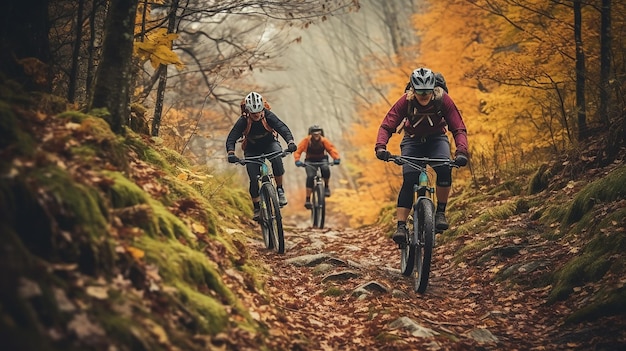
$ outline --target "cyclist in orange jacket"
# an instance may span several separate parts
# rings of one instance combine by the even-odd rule
[[[328,157],[327,152],[333,159],[333,163],[336,165],[340,164],[340,154],[330,140],[323,136],[323,129],[318,125],[309,126],[309,135],[301,140],[294,154],[295,161],[295,165],[299,167],[305,165],[300,159],[303,152],[306,153],[305,161],[314,162],[321,162],[328,161]],[[310,210],[312,206],[310,199],[313,189],[314,178],[317,170],[316,167],[320,167],[325,184],[325,196],[329,197],[331,193],[329,187],[330,169],[329,165],[322,165],[324,166],[308,167],[305,168],[307,176],[306,181],[306,194],[305,207]]]

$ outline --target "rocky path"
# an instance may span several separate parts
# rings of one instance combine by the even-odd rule
[[[471,244],[472,238],[462,238],[436,248],[431,281],[425,295],[412,291],[412,280],[399,273],[399,252],[390,239],[378,228],[347,229],[331,228],[322,230],[286,227],[286,253],[282,255],[266,250],[259,239],[250,243],[254,257],[266,264],[268,278],[265,291],[272,297],[270,303],[257,307],[258,319],[267,326],[275,349],[292,350],[556,350],[586,349],[585,344],[600,333],[591,326],[586,337],[578,332],[572,334],[559,322],[569,309],[566,305],[544,305],[549,288],[532,288],[525,284],[521,287],[510,281],[494,282],[494,272],[506,265],[517,267],[518,281],[529,281],[554,259],[562,256],[564,247],[538,245],[555,245],[540,240],[538,235],[526,239],[510,238],[489,258],[483,256],[456,262],[453,255],[461,246]],[[519,248],[508,255],[506,247]]]

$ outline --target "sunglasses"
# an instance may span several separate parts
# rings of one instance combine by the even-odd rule
[[[414,91],[416,92],[415,93],[419,95],[427,95],[433,93],[433,89],[418,89]]]

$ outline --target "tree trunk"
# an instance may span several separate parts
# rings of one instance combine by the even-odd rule
[[[5,1],[0,12],[0,69],[7,78],[15,80],[28,90],[51,91],[51,80],[50,71],[47,66],[50,62],[51,57],[48,34],[49,27],[48,10],[48,0],[23,0],[19,1]]]
[[[69,76],[68,91],[68,101],[72,103],[75,101],[76,90],[77,84],[79,64],[81,44],[82,43],[84,2],[84,0],[79,0],[77,14],[74,45],[72,56],[72,64]]]
[[[157,97],[155,105],[155,109],[153,118],[152,122],[151,135],[154,136],[158,136],[161,123],[162,114],[164,101],[165,91],[167,84],[167,74],[168,70],[166,66],[161,65],[159,71],[160,75],[159,78],[159,82],[157,90]],[[174,33],[176,26],[176,14],[178,10],[179,0],[173,0],[168,18],[168,33]]]
[[[610,123],[609,112],[609,94],[610,90],[609,85],[609,78],[611,66],[611,55],[610,51],[611,45],[611,0],[602,0],[600,44],[601,44],[600,57],[600,96],[599,117],[605,127],[609,127]]]
[[[103,48],[102,59],[97,69],[93,98],[90,105],[90,109],[99,108],[106,108],[110,115],[107,121],[115,133],[122,134],[124,130],[123,126],[129,118],[130,110],[130,94],[134,25],[135,16],[139,0],[111,0],[108,13]]]
[[[584,140],[589,136],[586,118],[585,89],[585,58],[582,40],[582,27],[581,4],[581,0],[575,0],[573,5],[574,17],[574,30],[576,50],[576,101],[577,111],[578,133],[578,140]]]

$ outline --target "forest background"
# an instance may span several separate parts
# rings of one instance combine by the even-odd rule
[[[499,253],[509,243],[527,245],[514,258],[522,263],[541,257],[544,271],[518,270],[527,280],[541,284],[541,302],[568,299],[573,309],[551,308],[546,326],[583,307],[585,316],[614,315],[597,329],[624,339],[610,328],[623,324],[623,166],[613,174],[609,170],[624,163],[624,5],[613,2],[419,1],[304,1],[273,3],[253,1],[35,1],[6,3],[0,19],[0,249],[0,260],[2,289],[2,338],[9,349],[46,349],[42,345],[104,346],[133,344],[146,350],[171,340],[200,349],[215,342],[253,343],[264,336],[245,331],[264,328],[245,306],[267,306],[266,283],[249,242],[256,233],[241,168],[224,162],[224,137],[239,114],[239,101],[250,89],[261,91],[299,139],[310,124],[320,123],[342,152],[342,166],[334,168],[332,208],[334,229],[346,230],[379,220],[382,225],[356,229],[353,235],[389,256],[387,231],[399,181],[396,167],[375,160],[372,148],[378,124],[391,104],[401,95],[411,69],[423,64],[443,72],[468,125],[472,156],[469,168],[455,174],[455,192],[465,187],[450,211],[453,227],[440,248],[462,256],[451,282],[487,288],[486,292],[464,291],[482,300],[475,306],[459,300],[465,310],[480,305],[493,287],[491,278],[479,281],[462,267],[490,275],[505,266]],[[303,174],[288,161],[290,206],[285,211],[304,216],[296,195],[302,192]],[[514,330],[524,339],[531,336],[516,322],[492,325]],[[508,304],[513,286],[496,283]],[[323,317],[340,319],[351,314],[337,308]],[[273,292],[294,295],[289,289],[290,283]],[[441,313],[448,316],[451,306],[443,303]],[[514,303],[526,312],[529,301]],[[290,271],[278,276],[303,278]],[[446,296],[459,292],[449,284]],[[490,256],[491,269],[480,261]],[[282,340],[288,346],[293,339],[288,334]],[[218,333],[230,326],[228,338]],[[590,331],[581,323],[582,338]],[[521,178],[534,172],[530,183]],[[308,285],[316,293],[317,282]]]
[[[21,4],[12,4],[5,16],[3,39],[11,36],[23,51],[4,50],[2,64],[12,72],[30,77],[36,87],[65,97],[78,108],[107,107],[114,120],[129,121],[164,145],[213,170],[232,172],[245,184],[245,176],[224,161],[224,138],[239,114],[239,102],[249,90],[259,91],[271,102],[273,109],[291,128],[297,139],[304,137],[309,124],[320,124],[342,153],[343,165],[333,169],[333,213],[343,213],[344,224],[368,224],[376,221],[381,202],[393,202],[399,184],[397,169],[374,159],[372,149],[379,124],[389,107],[401,96],[411,70],[423,65],[444,73],[453,98],[463,115],[470,135],[471,167],[455,174],[456,187],[484,185],[505,177],[508,170],[534,166],[547,157],[574,150],[580,141],[601,130],[611,130],[604,152],[593,162],[607,162],[623,142],[626,119],[624,111],[624,3],[606,0],[588,1],[445,0],[441,1],[309,1],[279,4],[250,1],[57,1],[41,1],[27,19],[20,16]],[[134,13],[133,57],[126,65],[119,66],[122,44],[106,51],[104,35],[115,35],[115,28],[106,27],[105,19],[124,28],[123,17],[115,18],[115,14]],[[288,192],[296,204],[303,195],[304,174],[288,163]],[[129,78],[130,87],[117,86],[103,67],[106,63]],[[297,206],[286,208],[287,213],[306,214]],[[390,147],[397,150],[399,136],[393,138]],[[22,37],[34,29],[39,29],[34,37]],[[114,100],[112,93],[123,94]]]

